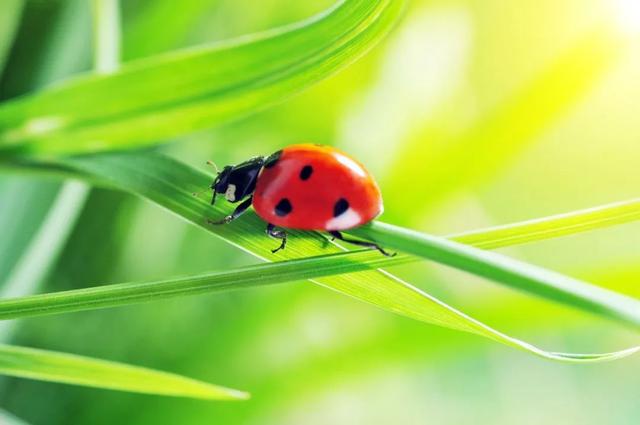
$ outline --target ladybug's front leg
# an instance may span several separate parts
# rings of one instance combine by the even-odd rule
[[[226,216],[221,220],[215,221],[209,219],[206,221],[210,224],[218,225],[222,224],[226,224],[234,220],[243,214],[251,206],[253,197],[249,197],[249,198],[242,202],[230,215]]]
[[[275,253],[280,250],[285,248],[287,239],[286,231],[282,230],[277,230],[273,224],[269,223],[266,229],[266,233],[271,237],[282,240],[279,247],[270,252]]]

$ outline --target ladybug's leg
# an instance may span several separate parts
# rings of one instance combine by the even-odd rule
[[[266,233],[271,237],[282,240],[281,241],[281,245],[277,248],[272,250],[272,253],[275,253],[280,250],[285,248],[287,237],[286,231],[282,230],[276,230],[275,226],[273,224],[269,223],[266,229]]]
[[[251,206],[252,202],[252,197],[249,197],[244,201],[240,204],[238,206],[230,215],[226,216],[222,220],[214,221],[209,219],[206,221],[210,224],[218,225],[222,224],[226,224],[234,220],[242,215]]]
[[[341,232],[337,231],[329,231],[328,233],[334,238],[354,245],[366,247],[378,250],[379,252],[388,257],[392,257],[396,255],[396,253],[389,253],[377,244],[376,243],[360,240],[353,239],[344,237]]]

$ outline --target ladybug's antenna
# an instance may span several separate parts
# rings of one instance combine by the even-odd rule
[[[206,163],[207,165],[212,166],[215,170],[217,175],[215,180],[213,184],[207,189],[202,190],[198,192],[193,192],[192,195],[196,197],[198,197],[203,193],[211,189],[213,189],[213,194],[212,205],[214,204],[215,200],[216,193],[215,189],[215,185],[219,182],[219,178],[220,172],[217,166],[213,161],[209,160]]]
[[[218,175],[220,172],[217,166],[213,161],[209,160],[205,163],[208,165],[214,167],[215,170]]]

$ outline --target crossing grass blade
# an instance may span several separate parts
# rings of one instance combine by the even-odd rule
[[[72,79],[41,92],[0,105],[0,149],[44,155],[112,150],[152,144],[201,129],[208,128],[267,107],[286,98],[323,79],[357,59],[389,30],[399,14],[402,4],[401,0],[350,0],[338,3],[335,7],[310,19],[285,27],[231,41],[174,52],[124,64],[119,71],[109,75],[91,74]]]
[[[0,300],[0,320],[6,320],[119,306],[180,296],[204,294],[251,288],[307,279],[373,269],[382,265],[389,266],[403,264],[416,260],[410,256],[404,255],[387,258],[369,250],[354,252],[345,252],[256,265],[235,269],[151,281],[104,285],[81,289],[4,299]]]
[[[211,176],[164,156],[149,153],[135,154],[110,153],[77,157],[58,160],[58,166],[65,166],[106,184],[141,196],[155,202],[186,220],[199,226],[259,258],[269,261],[279,261],[340,252],[340,248],[332,244],[323,236],[314,232],[291,231],[291,241],[286,250],[275,255],[271,253],[274,242],[264,235],[264,223],[252,212],[228,226],[211,226],[206,223],[207,218],[220,217],[230,212],[230,206],[220,203],[212,208],[206,199],[201,199],[192,195],[211,184]],[[573,280],[569,286],[563,276],[500,256],[496,256],[450,241],[424,235],[428,243],[413,234],[399,239],[407,229],[384,229],[385,225],[377,224],[360,230],[364,235],[389,242],[395,248],[460,268],[485,277],[600,315],[617,318],[634,327],[638,327],[638,301]],[[612,359],[635,352],[636,348],[602,355],[567,354],[548,352],[503,334],[483,324],[390,274],[379,269],[312,279],[313,282],[395,313],[421,321],[480,335],[546,358],[563,361],[595,361]],[[496,236],[495,228],[491,233]]]
[[[519,244],[529,243],[578,233],[615,225],[632,222],[640,219],[640,198],[628,200],[547,217],[529,220],[517,223],[498,226],[488,229],[483,229],[449,235],[446,238],[465,244],[485,249],[494,249]]]
[[[210,384],[178,375],[125,364],[56,352],[16,346],[0,345],[0,374],[17,377],[92,387],[148,394],[216,400],[240,400],[248,398],[247,393]]]

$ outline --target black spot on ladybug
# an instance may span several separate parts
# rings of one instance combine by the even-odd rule
[[[334,217],[336,217],[342,214],[349,209],[349,204],[347,200],[343,198],[340,198],[335,204],[333,213]]]
[[[276,152],[267,157],[264,164],[264,168],[270,168],[274,166],[277,162],[282,154],[282,150],[280,150]]]
[[[301,170],[300,175],[299,175],[301,180],[305,180],[309,179],[313,172],[313,169],[311,165],[305,165]]]
[[[282,198],[275,207],[274,211],[277,216],[283,217],[289,214],[292,210],[292,206],[290,202],[287,198]]]

